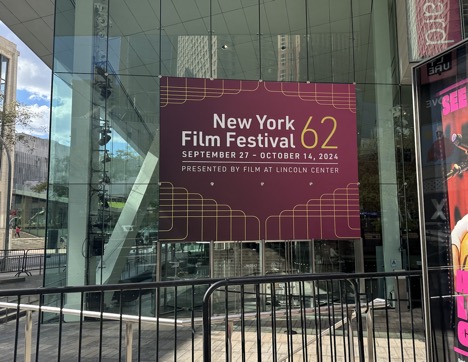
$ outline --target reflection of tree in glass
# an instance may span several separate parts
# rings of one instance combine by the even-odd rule
[[[33,122],[34,118],[39,116],[37,112],[32,111],[31,107],[16,101],[8,103],[4,103],[4,94],[0,92],[0,133],[6,145],[12,148],[17,140],[21,141],[27,146],[27,138],[23,136],[25,134],[39,133],[43,133],[46,131],[45,127],[41,127],[33,126]],[[22,133],[17,135],[15,131],[17,129],[21,129]]]
[[[52,196],[61,197],[68,197],[68,185],[62,184],[53,184],[51,185],[51,189],[50,191]],[[41,193],[47,191],[48,183],[49,182],[42,182],[30,188],[34,192]]]
[[[137,153],[133,151],[121,150],[116,150],[113,154],[111,167],[110,168],[110,178],[112,182],[125,181],[129,179],[137,176],[141,166],[142,159]]]

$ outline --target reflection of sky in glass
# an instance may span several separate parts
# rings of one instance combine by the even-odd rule
[[[113,131],[112,130],[111,137],[112,135],[111,146],[111,152],[123,151],[137,154],[136,150],[121,137],[117,132]]]
[[[52,121],[51,140],[60,143],[60,144],[70,146],[71,122],[72,98],[72,90],[69,84],[59,77],[55,76],[54,79],[54,94],[52,102]],[[136,153],[136,150],[127,143],[126,140],[113,129],[112,128],[111,136],[112,138],[108,148],[112,153],[121,150]],[[112,123],[112,119],[110,119],[111,125]]]
[[[71,122],[71,116],[72,90],[69,84],[64,81],[60,77],[54,76],[53,83],[53,90],[54,88],[52,103],[52,111],[51,140],[60,143],[60,144],[70,146]]]

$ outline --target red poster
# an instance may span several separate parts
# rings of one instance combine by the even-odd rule
[[[199,79],[163,77],[161,81],[160,162],[160,240],[192,241],[337,239],[354,239],[360,237],[360,223],[357,160],[355,89],[353,84],[318,84]]]

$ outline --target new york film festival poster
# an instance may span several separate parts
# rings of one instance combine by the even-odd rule
[[[355,239],[360,237],[359,193],[357,160],[356,93],[354,84],[327,84],[162,77],[160,87],[160,225],[159,236],[161,241],[251,241],[266,240]]]
[[[447,188],[447,201],[450,224],[450,238],[452,257],[454,285],[455,341],[454,349],[462,362],[468,360],[468,268],[468,172],[468,115],[468,102],[467,93],[468,79],[463,79],[439,92],[438,96],[441,100],[441,116],[444,135],[450,136],[450,142],[445,142],[446,166]]]

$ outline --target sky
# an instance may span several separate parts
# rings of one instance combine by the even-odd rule
[[[50,111],[51,70],[5,25],[0,20],[0,35],[10,41],[15,43],[20,54],[18,61],[17,86],[17,101],[29,108],[34,116],[31,121],[31,125],[30,129],[18,129],[15,131],[28,133],[41,138],[48,138],[49,121]]]

